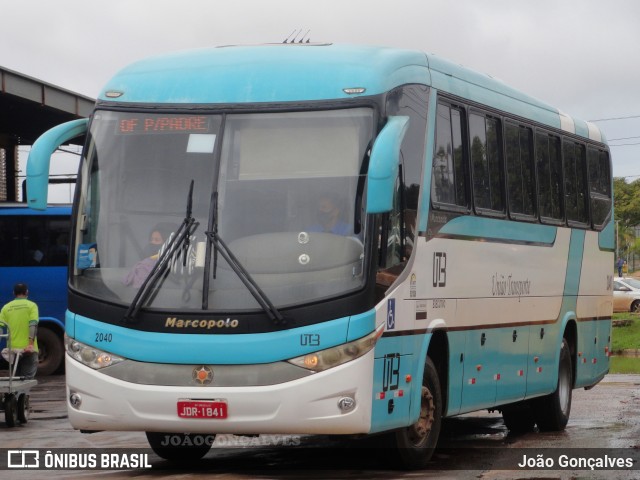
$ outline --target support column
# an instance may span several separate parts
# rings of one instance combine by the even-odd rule
[[[19,142],[17,136],[5,134],[0,134],[0,201],[11,202],[20,201],[17,197],[18,187],[18,146]]]

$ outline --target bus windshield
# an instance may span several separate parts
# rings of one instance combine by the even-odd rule
[[[223,311],[258,309],[259,304],[238,276],[236,265],[229,265],[206,233],[215,232],[274,305],[284,307],[341,295],[362,288],[364,280],[364,246],[368,238],[358,219],[362,210],[362,167],[374,130],[374,112],[369,107],[319,111],[235,114],[154,113],[97,111],[91,124],[88,147],[81,165],[81,183],[75,235],[75,264],[71,277],[72,287],[93,297],[123,304],[130,304],[156,264],[168,252],[166,246],[181,225],[188,209],[196,222],[192,232],[167,262],[168,268],[155,284],[144,306],[149,308]]]

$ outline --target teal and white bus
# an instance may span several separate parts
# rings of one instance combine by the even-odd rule
[[[563,430],[570,415],[572,389],[593,387],[609,370],[614,244],[611,166],[608,147],[598,127],[571,117],[492,78],[421,52],[359,46],[285,44],[207,49],[146,59],[123,69],[105,85],[90,118],[61,125],[44,134],[33,147],[27,166],[30,207],[45,207],[50,152],[76,135],[87,134],[75,195],[69,301],[66,324],[68,410],[71,424],[82,431],[145,431],[153,450],[168,459],[198,458],[208,453],[214,434],[378,434],[382,444],[406,467],[424,467],[435,447],[443,418],[488,408],[501,411],[510,429]],[[152,230],[165,242],[156,256],[145,253]]]

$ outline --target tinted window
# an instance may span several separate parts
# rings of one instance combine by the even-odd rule
[[[603,226],[610,213],[611,207],[611,178],[609,157],[607,152],[593,148],[589,148],[588,153],[589,185],[591,204],[592,221],[594,227],[599,228]]]
[[[540,216],[543,221],[556,220],[563,220],[562,197],[562,167],[560,157],[560,138],[544,133],[538,133],[536,136],[536,166],[538,178],[538,200]]]
[[[584,145],[572,142],[566,141],[563,147],[563,155],[565,184],[565,204],[567,220],[570,222],[577,222],[583,224],[588,223],[589,216],[587,200],[586,165],[586,155]]]
[[[476,114],[471,114],[469,120],[471,144],[471,158],[474,202],[477,209],[481,210],[504,211],[503,172],[500,156],[499,137],[499,131],[500,125],[497,119]]]
[[[462,113],[459,109],[440,103],[437,108],[436,135],[436,144],[432,170],[432,197],[434,203],[441,203],[467,207],[468,203],[466,185],[466,172],[462,136]]]
[[[519,215],[534,216],[536,212],[535,207],[535,180],[533,164],[533,136],[532,129],[508,123],[505,128],[505,136],[508,188],[510,213]]]
[[[68,252],[70,221],[69,217],[43,216],[6,216],[0,218],[0,265],[5,266],[67,266],[68,260]]]

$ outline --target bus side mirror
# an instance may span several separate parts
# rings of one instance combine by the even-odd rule
[[[27,165],[27,204],[30,208],[38,210],[43,210],[47,207],[50,162],[52,153],[61,145],[78,136],[85,134],[88,128],[88,119],[80,119],[61,124],[49,130],[40,136],[33,145],[29,154]]]
[[[392,210],[393,204],[394,187],[398,173],[401,145],[409,124],[409,116],[392,116],[389,120],[376,139],[372,149],[369,165],[367,191],[367,200],[366,213],[384,213]]]

